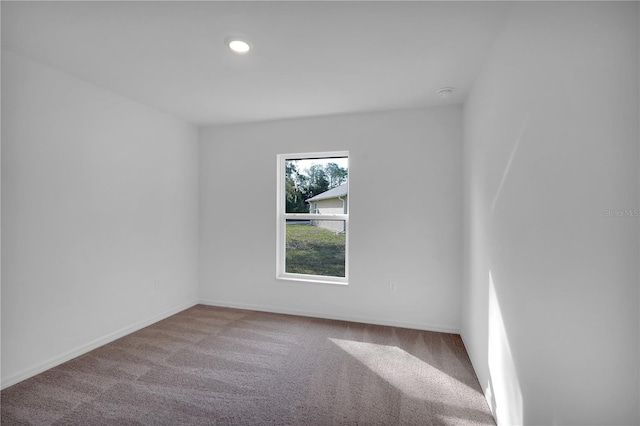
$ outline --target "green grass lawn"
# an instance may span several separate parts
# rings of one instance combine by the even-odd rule
[[[291,224],[286,226],[286,265],[285,269],[287,273],[294,273],[341,277],[345,277],[345,233],[337,234],[330,230],[306,224]]]

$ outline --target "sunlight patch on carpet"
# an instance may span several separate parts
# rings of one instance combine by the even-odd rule
[[[336,345],[359,361],[373,372],[409,397],[421,400],[436,402],[444,402],[448,400],[462,398],[473,398],[478,392],[470,388],[465,384],[414,356],[399,347],[354,341],[329,338]]]

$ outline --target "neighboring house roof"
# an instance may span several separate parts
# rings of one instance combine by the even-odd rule
[[[319,194],[306,200],[306,202],[313,202],[321,200],[346,196],[348,192],[347,190],[348,186],[346,182],[344,184]]]

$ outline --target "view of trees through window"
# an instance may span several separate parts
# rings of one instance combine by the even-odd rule
[[[347,181],[348,177],[348,159],[343,157],[341,158],[307,159],[293,160],[287,160],[285,163],[285,175],[286,213],[309,213],[309,205],[306,200],[339,186]]]
[[[287,218],[285,213],[286,232],[285,253],[285,272],[289,273],[346,278],[346,221],[321,215],[347,214],[347,203],[348,157],[337,158],[293,159],[285,161],[285,195],[286,213],[308,213],[310,218]]]

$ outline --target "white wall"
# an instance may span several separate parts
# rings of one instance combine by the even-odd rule
[[[442,108],[292,120],[205,128],[201,130],[200,163],[200,289],[203,302],[276,311],[440,330],[459,330],[462,241],[462,112],[460,106]],[[350,150],[350,281],[348,286],[306,283],[276,280],[276,154]],[[389,293],[389,280],[398,282],[398,293]]]
[[[480,380],[500,425],[515,424],[541,425],[572,424],[589,425],[638,424],[638,365],[640,360],[638,335],[639,217],[607,217],[606,210],[639,210],[638,3],[530,3],[514,3],[507,25],[497,39],[465,107],[465,286],[463,290],[463,336]]]
[[[194,303],[197,299],[198,184],[197,131],[195,127],[3,50],[2,61],[2,386],[6,386],[133,329]],[[160,277],[161,289],[155,290],[155,277]]]

